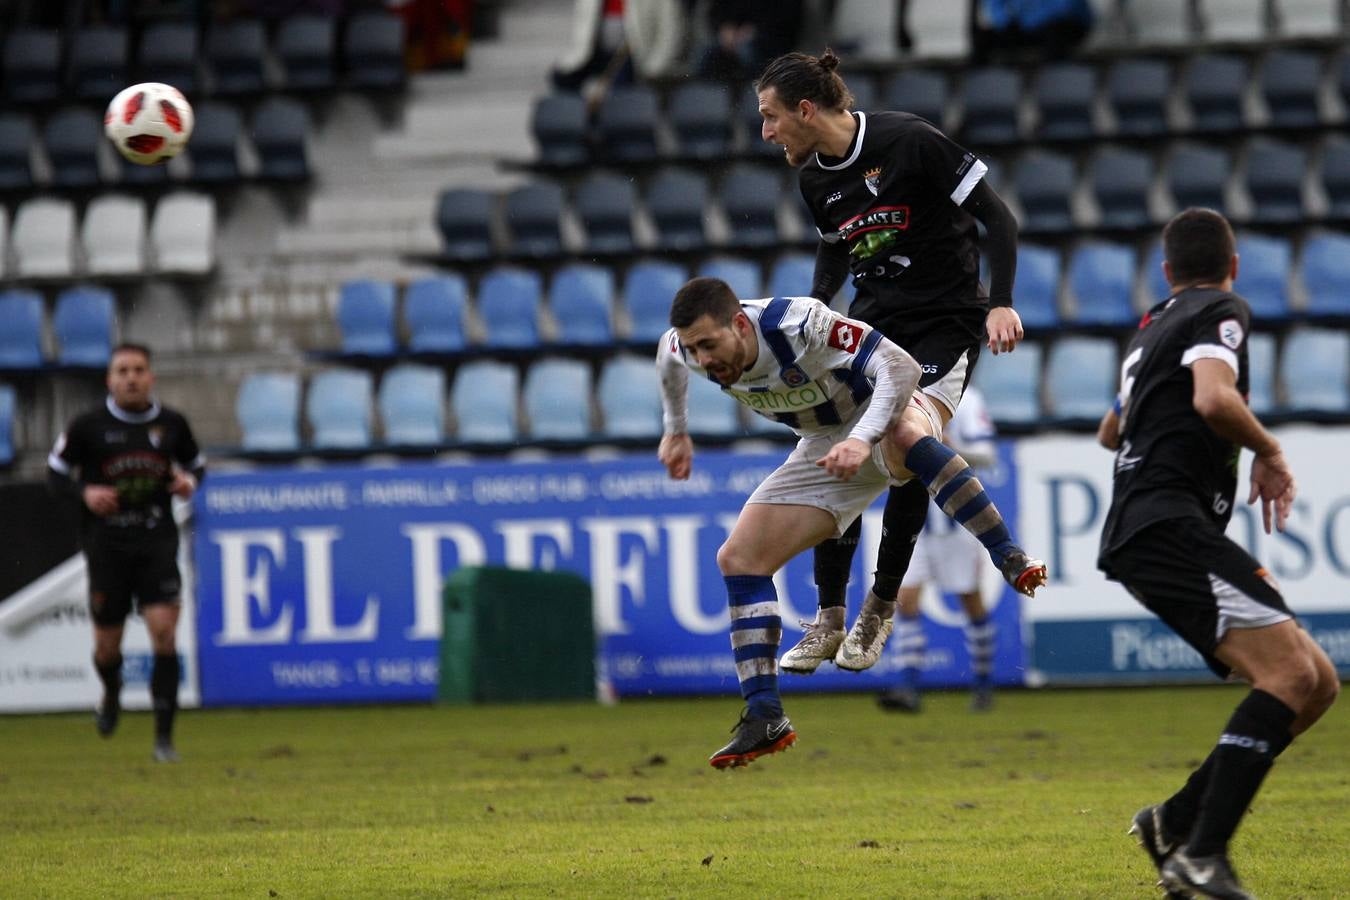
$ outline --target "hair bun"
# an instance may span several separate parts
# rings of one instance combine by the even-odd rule
[[[819,64],[825,71],[829,72],[835,70],[838,66],[840,62],[839,58],[831,49],[827,48],[818,60]]]

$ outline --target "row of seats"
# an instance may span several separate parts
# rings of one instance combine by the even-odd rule
[[[167,21],[150,24],[140,33],[133,59],[130,30],[116,25],[89,27],[68,32],[38,28],[19,28],[6,35],[0,55],[0,94],[7,103],[40,105],[71,98],[105,104],[123,86],[138,81],[157,81],[174,85],[191,97],[203,92],[224,95],[256,94],[272,90],[329,90],[340,85],[353,88],[392,88],[404,84],[403,21],[395,15],[371,12],[353,15],[341,30],[340,52],[338,21],[331,16],[298,15],[280,22],[269,51],[267,32],[260,19],[243,19],[212,23],[202,35],[193,21]]]
[[[66,107],[47,117],[39,136],[32,117],[23,111],[0,112],[0,192],[24,192],[39,188],[82,190],[113,183],[129,186],[162,186],[171,180],[170,167],[136,165],[105,149],[102,115],[84,107]],[[303,181],[310,177],[307,143],[312,121],[305,105],[287,97],[269,97],[257,105],[250,118],[249,137],[257,160],[256,170],[245,173],[239,162],[245,131],[240,108],[226,102],[208,101],[195,108],[195,125],[187,156],[190,164],[187,180],[204,184],[229,184],[248,177],[273,181]],[[47,166],[40,165],[39,158],[45,156]],[[116,166],[105,165],[116,156]]]
[[[107,366],[115,336],[116,303],[112,291],[100,286],[80,285],[65,289],[57,295],[52,313],[51,332],[57,353],[49,359],[44,349],[43,298],[37,292],[24,289],[11,289],[0,293],[0,370],[36,370],[51,366],[101,369]]]
[[[77,227],[76,204],[64,199],[40,197],[27,200],[18,206],[11,229],[4,208],[0,206],[0,251],[5,247],[7,231],[10,261],[0,252],[4,273],[19,279],[67,279],[86,276],[107,277],[138,277],[153,274],[200,277],[213,271],[216,263],[216,203],[212,196],[179,190],[156,199],[152,215],[146,202],[136,197],[104,193],[90,201]]]
[[[17,413],[17,390],[11,385],[0,381],[0,467],[8,466],[14,462],[15,454],[14,425]]]

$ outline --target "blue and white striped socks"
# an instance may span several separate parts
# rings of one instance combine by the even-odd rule
[[[971,620],[965,627],[965,640],[976,685],[988,685],[991,679],[996,643],[997,630],[992,618],[987,616],[978,622]]]
[[[905,459],[905,466],[921,480],[939,507],[978,539],[990,554],[995,566],[1001,570],[1006,557],[1016,549],[1007,526],[978,479],[968,465],[956,452],[931,436],[926,436],[912,446]]]
[[[736,575],[723,577],[727,587],[731,620],[731,640],[741,693],[753,718],[777,718],[784,714],[778,690],[777,657],[781,636],[781,620],[775,588],[771,576]]]
[[[902,614],[897,616],[896,633],[895,637],[900,651],[899,660],[902,670],[902,677],[905,685],[915,689],[919,687],[926,654],[926,634],[921,616],[907,617]]]

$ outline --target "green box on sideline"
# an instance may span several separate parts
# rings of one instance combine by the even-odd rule
[[[461,703],[595,698],[595,640],[590,586],[586,580],[572,573],[516,570],[498,567],[463,567],[447,578],[443,591],[443,627],[438,698],[444,702]]]

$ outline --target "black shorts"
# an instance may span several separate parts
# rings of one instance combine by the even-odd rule
[[[85,544],[84,550],[88,568],[90,611],[95,625],[114,626],[123,624],[132,609],[133,597],[138,610],[150,605],[179,602],[181,590],[181,580],[177,562],[178,540],[174,538],[150,537],[133,543],[96,539]]]
[[[942,401],[953,414],[972,376],[983,342],[985,312],[977,308],[961,308],[955,311],[932,314],[897,312],[868,323],[906,351],[918,362],[921,371],[919,386],[925,393]]]
[[[1109,578],[1121,582],[1133,596],[1201,654],[1210,668],[1223,679],[1230,674],[1230,668],[1214,656],[1215,649],[1229,628],[1263,627],[1294,618],[1274,582],[1263,567],[1240,546],[1225,536],[1214,524],[1199,518],[1169,519],[1147,525],[1102,558],[1103,567]]]

